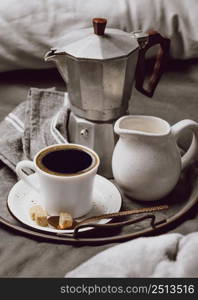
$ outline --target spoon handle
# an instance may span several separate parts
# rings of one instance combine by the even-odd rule
[[[148,213],[156,211],[160,211],[163,210],[168,209],[168,205],[162,205],[158,206],[148,207],[136,209],[124,211],[117,212],[113,213],[109,213],[97,216],[94,216],[83,220],[78,223],[79,224],[96,221],[103,219],[111,218],[115,217],[126,216],[136,214],[144,213]]]

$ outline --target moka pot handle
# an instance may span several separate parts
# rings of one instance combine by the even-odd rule
[[[170,44],[170,39],[163,37],[162,36],[159,32],[152,30],[146,33],[148,33],[148,40],[145,45],[144,44],[142,48],[140,44],[140,47],[137,64],[136,69],[136,84],[135,86],[137,90],[146,95],[150,97],[152,97],[159,81],[164,71],[165,65],[166,65],[169,54]],[[159,44],[160,47],[155,59],[155,61],[152,73],[148,81],[148,85],[146,88],[144,87],[145,75],[145,59],[146,53],[149,49],[158,44]]]

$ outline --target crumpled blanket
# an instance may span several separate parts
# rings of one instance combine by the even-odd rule
[[[185,236],[175,233],[163,235],[156,237],[140,238],[112,247],[98,254],[70,272],[66,274],[65,278],[94,277],[116,277],[121,278],[130,277],[134,278],[147,277],[198,277],[198,231]]]

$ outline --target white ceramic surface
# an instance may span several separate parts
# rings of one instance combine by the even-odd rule
[[[184,120],[177,123],[171,127],[167,122],[159,118],[148,116],[137,116],[125,116],[116,121],[114,130],[120,137],[115,147],[112,160],[112,168],[114,177],[116,181],[123,190],[125,194],[138,200],[149,200],[147,201],[157,200],[167,195],[175,186],[179,178],[181,170],[198,157],[198,125],[195,121],[189,120]],[[192,130],[194,137],[190,147],[185,155],[181,158],[179,150],[176,141],[185,128]]]
[[[19,162],[16,167],[16,172],[20,179],[24,180],[32,189],[37,191],[43,195],[43,206],[50,215],[58,215],[62,211],[66,211],[70,213],[74,218],[82,216],[89,212],[92,204],[91,201],[92,194],[94,181],[100,161],[98,156],[96,152],[87,147],[81,145],[75,144],[62,144],[52,145],[44,148],[36,154],[33,162],[26,160]],[[76,148],[86,152],[92,157],[92,165],[86,170],[83,173],[71,175],[56,175],[52,174],[45,170],[40,168],[37,164],[37,157],[43,152],[51,148],[63,149],[71,149]],[[31,180],[29,178],[22,170],[26,168],[32,169],[38,174],[39,182],[39,187],[35,187]]]
[[[42,198],[38,193],[31,189],[31,187],[21,180],[14,185],[9,194],[8,199],[8,207],[13,216],[17,219],[24,224],[39,230],[55,233],[61,232],[62,233],[70,233],[74,230],[58,230],[51,227],[43,227],[39,226],[30,218],[29,213],[29,209],[34,205],[42,205]],[[91,211],[81,219],[93,216],[109,213],[117,212],[120,210],[122,201],[121,195],[120,193],[114,184],[102,176],[96,175],[94,186],[92,203],[93,202]],[[37,174],[29,175],[33,184],[38,185],[38,178]],[[97,222],[97,223],[104,224],[110,221],[110,219],[104,219]],[[85,228],[80,230],[82,231],[90,230],[92,228]]]

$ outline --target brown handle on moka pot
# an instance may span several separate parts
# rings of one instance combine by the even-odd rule
[[[136,70],[136,89],[142,93],[150,97],[152,97],[159,81],[162,75],[169,55],[170,43],[170,39],[162,37],[159,32],[153,30],[148,32],[148,41],[145,46],[140,49],[139,52],[138,60]],[[156,45],[159,44],[160,48],[156,56],[152,74],[151,75],[148,81],[148,87],[146,88],[143,87],[145,79],[145,57],[147,50],[151,48],[151,47]]]

